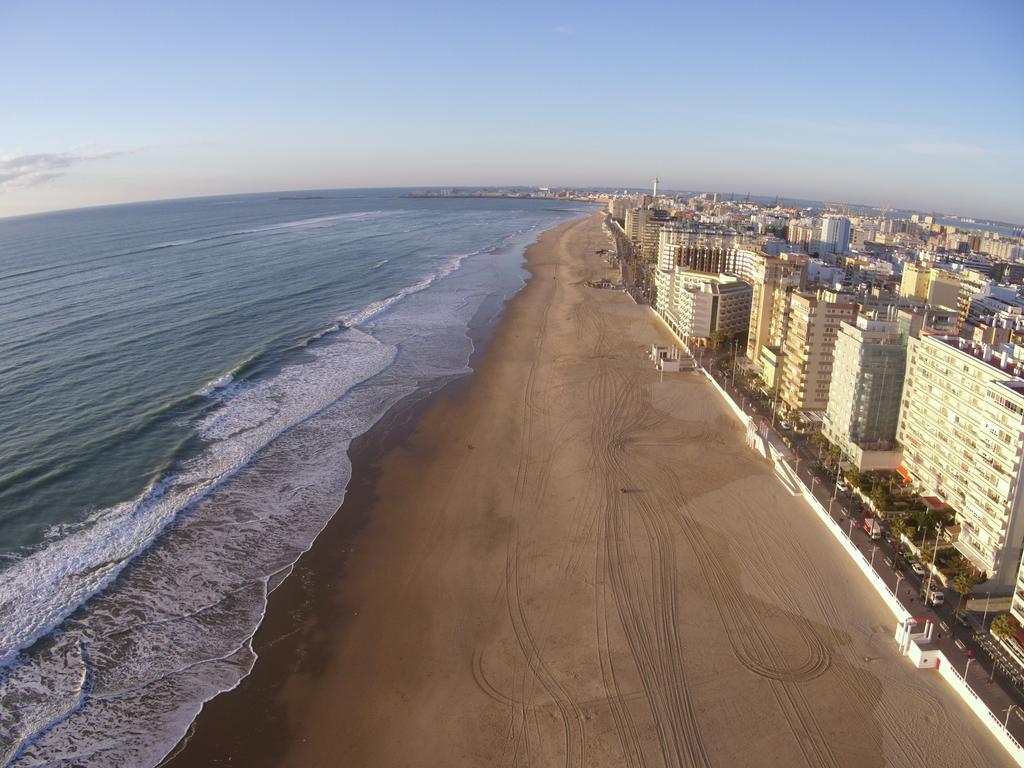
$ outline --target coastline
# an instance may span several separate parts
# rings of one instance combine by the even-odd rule
[[[681,372],[661,379],[643,357],[651,342],[671,340],[648,311],[620,292],[588,288],[587,283],[612,271],[593,251],[606,242],[596,214],[545,232],[526,253],[532,277],[505,309],[473,375],[406,412],[408,419],[374,431],[382,443],[360,442],[362,467],[345,506],[272,601],[257,644],[261,662],[237,691],[213,700],[188,746],[167,765],[326,766],[518,766],[762,765],[1007,765],[1006,756],[940,679],[909,667],[894,645],[890,615],[829,533],[811,521],[805,503],[778,483],[772,468],[746,448],[742,429],[704,376]]]
[[[327,610],[335,598],[334,587],[344,578],[348,557],[371,515],[383,458],[407,442],[426,412],[442,400],[454,409],[480,369],[494,335],[501,326],[510,305],[527,290],[533,278],[529,253],[536,241],[524,252],[523,263],[528,274],[523,286],[511,298],[484,303],[468,329],[474,347],[468,364],[473,372],[456,378],[431,391],[419,390],[396,403],[368,431],[353,440],[349,452],[353,472],[343,502],[309,550],[296,562],[290,575],[270,595],[265,616],[254,637],[252,646],[259,657],[251,673],[235,688],[208,700],[180,743],[158,764],[163,768],[183,768],[238,763],[248,766],[278,766],[287,743],[289,713],[284,710],[301,703],[285,690],[291,677],[314,678],[329,650],[330,639],[346,629],[346,609],[341,605],[335,613]],[[538,237],[579,220],[573,219],[542,231]],[[253,740],[252,730],[264,736]]]

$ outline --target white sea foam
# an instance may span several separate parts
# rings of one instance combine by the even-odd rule
[[[0,767],[70,765],[156,765],[179,740],[207,700],[237,685],[256,661],[250,642],[263,617],[268,593],[278,586],[333,515],[351,476],[348,445],[403,396],[469,370],[468,321],[482,304],[494,276],[465,270],[452,274],[466,256],[449,259],[431,276],[347,319],[348,328],[328,328],[329,338],[307,350],[300,364],[287,365],[268,380],[216,389],[223,402],[195,425],[208,447],[133,502],[98,512],[86,527],[7,567],[0,589],[0,653],[8,665],[0,674],[0,743],[12,746],[0,754]]]

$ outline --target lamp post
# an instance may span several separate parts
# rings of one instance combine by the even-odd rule
[[[937,529],[935,546],[933,550],[933,557],[927,585],[926,589],[925,600],[927,604],[930,600],[931,596],[931,588],[934,572],[934,568],[937,556],[938,542],[941,531],[941,524],[937,524]]]
[[[904,576],[901,572],[897,571],[895,575],[896,577],[896,585],[894,595],[899,602],[898,593],[900,582]]]
[[[855,520],[851,519],[848,531],[848,537],[852,542],[852,530],[854,525],[854,521]]]
[[[812,475],[811,482],[811,492],[812,496],[814,495],[814,491],[815,485],[818,479],[816,475]]]
[[[1006,711],[1007,712],[1006,717],[1004,723],[1004,730],[1008,730],[1008,721],[1011,713],[1013,709],[1017,708],[1019,706],[1014,704],[1009,707]]]
[[[985,623],[989,609],[991,592],[987,592],[986,595],[986,600],[985,609],[983,614],[982,627],[983,632],[985,628]]]
[[[877,545],[873,545],[871,553],[870,564],[869,564],[872,569],[873,569],[873,561],[878,547]]]
[[[839,482],[841,474],[841,458],[837,463],[837,468],[833,494],[832,498],[835,499],[837,496],[839,489]]]
[[[974,657],[968,658],[965,666],[964,677],[966,683],[968,671],[970,666],[970,664],[974,661]]]

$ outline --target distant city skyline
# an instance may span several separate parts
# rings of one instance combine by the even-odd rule
[[[932,211],[1024,224],[1019,182],[1024,176],[1024,150],[1019,127],[1024,121],[1024,54],[1016,39],[1024,8],[1010,1],[958,5],[864,2],[852,8],[803,3],[649,4],[636,11],[617,4],[566,2],[554,8],[531,2],[485,8],[462,1],[427,7],[399,2],[381,6],[299,2],[286,7],[229,1],[209,6],[144,7],[120,0],[88,6],[44,0],[6,3],[0,12],[6,40],[0,65],[10,76],[0,81],[0,216],[165,198],[314,189],[411,186],[491,186],[648,187],[657,174],[662,189],[698,189]],[[638,34],[619,35],[624,23]]]

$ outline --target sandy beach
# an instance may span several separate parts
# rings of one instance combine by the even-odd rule
[[[893,618],[803,501],[787,492],[766,463],[745,447],[741,428],[703,377],[693,372],[658,376],[644,356],[650,342],[670,340],[648,307],[637,306],[621,291],[588,288],[583,281],[616,275],[594,251],[608,246],[598,213],[545,232],[527,254],[532,280],[508,305],[472,376],[423,403],[403,406],[359,442],[353,485],[339,514],[275,595],[256,639],[260,662],[238,689],[211,702],[170,766],[352,766],[361,768],[519,766],[991,766],[1010,765],[1009,758],[937,675],[915,669],[895,651]]]

